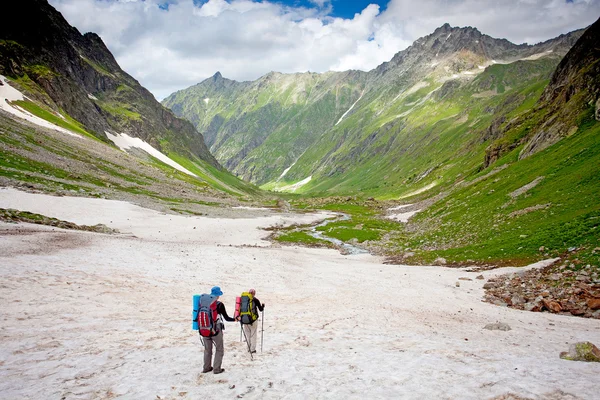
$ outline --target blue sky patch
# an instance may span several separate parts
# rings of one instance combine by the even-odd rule
[[[329,2],[332,6],[333,9],[329,16],[348,19],[352,19],[356,13],[360,13],[370,4],[378,4],[380,7],[380,12],[386,9],[389,2],[389,0],[332,0]],[[314,1],[306,0],[271,0],[270,2],[284,5],[292,7],[318,8]]]

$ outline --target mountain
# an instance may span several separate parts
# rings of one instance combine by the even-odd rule
[[[600,106],[600,51],[600,19],[585,31],[561,60],[548,51],[506,64],[491,64],[476,76],[446,79],[441,84],[427,76],[413,85],[413,90],[398,94],[405,99],[401,108],[389,113],[387,107],[361,107],[341,124],[349,140],[336,142],[339,132],[331,131],[303,155],[294,168],[298,167],[304,157],[311,158],[329,169],[315,183],[312,179],[302,189],[346,192],[344,196],[325,198],[303,196],[291,203],[302,208],[322,208],[347,213],[350,217],[315,228],[325,236],[360,245],[401,264],[515,266],[552,258],[560,258],[562,262],[530,282],[540,293],[547,288],[562,288],[576,292],[579,281],[563,281],[557,271],[572,275],[589,269],[597,285],[600,274]],[[281,232],[277,238],[283,242],[315,243],[305,227]],[[332,140],[338,147],[334,152],[329,151]],[[406,221],[397,224],[384,216]],[[511,295],[500,300],[511,305]],[[380,69],[393,74],[386,64]],[[365,116],[369,110],[374,117],[369,120]]]
[[[188,122],[178,118],[171,112],[160,105],[149,91],[144,88],[132,77],[122,70],[99,36],[93,33],[80,34],[77,29],[69,25],[62,15],[44,0],[25,0],[7,3],[3,8],[6,15],[10,15],[11,23],[0,25],[0,73],[12,78],[34,99],[56,112],[63,111],[82,124],[85,129],[103,140],[107,140],[106,131],[119,133],[126,132],[130,135],[141,138],[156,148],[167,152],[169,148],[182,154],[196,156],[216,167],[218,164],[205,145],[203,138]]]
[[[246,180],[262,183],[277,177],[326,131],[333,128],[342,115],[360,96],[365,86],[367,74],[359,71],[323,73],[285,74],[272,72],[253,82],[238,82],[223,78],[219,73],[197,85],[167,97],[162,103],[177,114],[190,120],[205,136],[211,150],[224,166]]]
[[[131,154],[138,156],[139,162],[153,165],[185,182],[193,183],[192,187],[219,197],[223,194],[243,197],[250,193],[257,194],[257,190],[229,174],[216,160],[208,149],[201,134],[187,121],[177,117],[174,113],[157,102],[153,95],[122,69],[99,36],[93,33],[81,34],[64,19],[62,15],[44,0],[23,0],[3,5],[4,15],[10,16],[10,23],[0,24],[0,70],[2,90],[12,95],[10,99],[3,99],[0,105],[5,111],[67,133],[73,132],[87,139],[95,139],[88,146],[113,146],[113,141]],[[2,177],[16,178],[11,169],[20,170],[26,165],[33,165],[47,158],[60,164],[53,156],[62,152],[78,159],[73,147],[80,148],[79,143],[61,143],[61,148],[41,148],[35,151],[27,146],[27,129],[13,128],[3,131],[3,154],[7,154],[7,160],[15,159],[14,163],[8,162],[2,164]],[[136,182],[135,168],[127,162],[120,165],[128,171],[129,182]],[[69,175],[68,171],[63,175],[65,164],[58,169],[41,167],[41,171],[56,171],[62,180]],[[101,165],[102,157],[97,154],[89,156]],[[3,127],[13,126],[3,117]],[[17,159],[15,152],[22,152],[23,159]],[[97,175],[97,171],[88,171],[90,176]],[[40,167],[29,171],[39,173]],[[110,168],[116,174],[119,168]]]
[[[218,160],[237,175],[270,189],[336,193],[367,192],[377,194],[410,192],[415,180],[419,181],[455,154],[463,154],[470,169],[479,167],[483,162],[485,149],[495,138],[495,128],[488,128],[506,118],[526,101],[530,104],[535,100],[560,60],[584,31],[578,31],[535,45],[515,45],[504,39],[494,39],[473,28],[454,28],[446,23],[430,35],[417,40],[412,46],[396,54],[393,59],[368,72],[357,71],[293,74],[270,73],[253,82],[236,82],[223,78],[220,73],[192,87],[172,94],[162,102],[178,115],[191,121],[207,137],[207,143]],[[464,169],[463,165],[452,171],[453,179]],[[469,136],[458,133],[470,130]],[[401,156],[410,153],[410,158]]]

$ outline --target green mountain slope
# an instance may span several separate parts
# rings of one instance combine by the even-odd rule
[[[163,103],[177,114],[190,120],[206,135],[208,144],[218,160],[237,175],[270,189],[316,194],[365,192],[377,195],[397,196],[415,190],[413,186],[459,152],[466,158],[443,168],[454,170],[452,181],[458,172],[476,165],[469,160],[483,155],[487,140],[473,140],[473,136],[481,136],[491,121],[504,119],[532,104],[562,57],[583,32],[579,31],[533,46],[517,45],[482,34],[474,28],[453,28],[446,24],[372,71],[317,74],[269,74],[254,82],[234,82],[217,75],[195,86],[169,96]],[[526,97],[529,101],[525,106],[517,107]]]
[[[121,69],[112,55],[98,36],[92,33],[81,34],[73,27],[45,0],[25,0],[7,4],[4,10],[11,18],[11,24],[0,24],[0,73],[10,79],[6,82],[27,96],[21,100],[12,101],[12,105],[61,127],[82,135],[98,139],[94,145],[100,146],[102,142],[112,145],[109,135],[126,134],[130,137],[140,139],[189,169],[203,185],[207,184],[230,195],[243,196],[259,193],[257,189],[232,176],[221,167],[205,145],[203,136],[187,121],[178,118],[169,110],[156,101],[152,94],[140,85],[136,80]],[[151,160],[153,156],[138,150],[127,150],[147,160]]]
[[[376,194],[379,199],[393,199],[393,202],[361,201],[360,196],[329,199],[295,199],[297,206],[323,207],[348,213],[353,217],[321,229],[328,235],[347,241],[357,241],[370,248],[404,263],[444,263],[455,264],[522,265],[545,258],[561,257],[571,271],[587,266],[596,271],[600,263],[600,77],[600,20],[588,29],[552,72],[556,59],[540,58],[489,67],[474,79],[444,84],[424,102],[404,117],[402,122],[378,134],[382,145],[395,150],[398,155],[394,162],[387,161],[387,149],[383,147],[378,158],[360,152],[350,155],[341,147],[337,152],[312,155],[324,159],[336,157],[358,160],[332,178],[307,183],[322,192],[333,191]],[[390,212],[385,208],[399,203],[410,204],[402,212],[419,211],[406,223],[393,223],[380,217]],[[368,147],[367,142],[355,145],[358,149]],[[387,168],[386,175],[377,176]],[[400,191],[391,190],[397,184]]]
[[[314,73],[290,74],[271,73],[254,82],[237,82],[222,78],[220,73],[193,87],[173,94],[163,101],[164,105],[171,108],[177,115],[186,117],[193,122],[198,130],[204,133],[208,144],[218,160],[227,168],[244,179],[255,182],[263,182],[281,174],[288,167],[319,137],[334,125],[343,114],[360,97],[365,85],[366,74],[358,71],[318,74]]]

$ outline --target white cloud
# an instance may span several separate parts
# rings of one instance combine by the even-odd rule
[[[407,47],[417,38],[428,34],[446,21],[454,26],[474,26],[484,33],[497,37],[504,37],[516,43],[541,41],[592,23],[600,13],[600,0],[576,0],[572,3],[557,0],[391,0],[384,13],[375,5],[369,5],[352,19],[333,18],[327,15],[331,12],[331,1],[313,0],[316,8],[289,7],[265,1],[259,3],[248,0],[209,0],[200,6],[195,6],[192,0],[171,0],[167,11],[158,7],[165,0],[49,0],[81,32],[93,31],[100,35],[123,68],[161,99],[176,90],[188,87],[220,71],[226,77],[238,80],[252,80],[270,71],[293,72],[356,69],[368,70],[392,58],[395,53]]]

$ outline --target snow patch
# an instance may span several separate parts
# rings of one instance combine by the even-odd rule
[[[295,165],[296,161],[293,162],[295,163],[292,163],[289,167],[285,169],[278,179],[278,181],[282,179],[293,166]]]
[[[414,204],[403,204],[405,205],[401,205],[394,207],[389,208],[388,211],[396,211],[401,210],[408,207],[412,206]]]
[[[87,95],[89,99],[94,100],[99,100],[92,94],[88,93]]]
[[[210,100],[210,98],[205,98],[202,100],[206,103],[204,104],[208,104]]]
[[[363,96],[364,94],[364,89],[360,96],[351,106],[340,118],[335,125],[336,127],[343,119],[353,108]]]
[[[110,140],[123,151],[133,147],[138,148],[174,168],[191,176],[198,177],[196,175],[151,146],[151,145],[138,138],[132,137],[124,133],[115,135],[105,131],[105,133]]]
[[[334,250],[290,246],[276,247],[264,239],[271,233],[259,228],[277,225],[306,224],[333,216],[325,214],[279,214],[257,218],[214,218],[165,214],[114,200],[33,194],[0,188],[0,208],[16,208],[87,225],[103,223],[123,233],[109,236],[28,224],[0,224],[9,234],[3,235],[0,268],[5,272],[2,276],[3,306],[3,378],[0,383],[3,399],[36,398],[48,388],[67,397],[170,398],[356,398],[367,391],[375,398],[435,399],[540,398],[598,398],[599,364],[563,361],[557,355],[575,341],[598,341],[598,320],[516,310],[482,302],[484,280],[474,279],[480,273],[458,268],[382,264],[382,258],[369,255],[345,256]],[[251,363],[245,343],[240,343],[235,323],[226,323],[224,375],[202,374],[198,364],[191,366],[190,359],[202,357],[202,346],[187,319],[191,294],[209,290],[213,284],[220,284],[226,294],[221,298],[228,309],[234,309],[235,294],[245,289],[239,279],[258,281],[262,301],[271,304],[264,315],[264,349]],[[336,304],[355,297],[360,293],[360,307],[331,307],[323,314],[323,304]],[[514,328],[508,332],[484,330],[484,325],[499,320]],[[164,329],[150,329],[174,315],[165,310],[177,310],[178,317]],[[49,239],[69,239],[69,250],[53,251],[57,244]],[[501,268],[481,273],[486,278],[516,270]],[[33,305],[40,298],[52,299],[33,314]],[[249,364],[259,367],[261,381],[249,373]],[[34,329],[22,319],[31,316],[36,325],[52,329]],[[365,347],[365,326],[376,330]]]
[[[434,62],[431,64],[431,68],[433,68],[439,64],[439,62]]]
[[[484,70],[485,68],[485,66],[480,65],[477,67],[481,70]]]
[[[4,85],[0,85],[0,108],[7,112],[12,114],[19,118],[24,119],[37,125],[46,128],[54,130],[70,135],[70,136],[81,137],[81,136],[66,129],[56,125],[44,119],[34,115],[22,108],[16,105],[12,105],[8,102],[17,101],[30,100],[15,88],[9,85],[9,80],[2,75],[0,75],[0,79]],[[62,115],[58,114],[58,116],[64,119]]]
[[[419,209],[420,210],[408,211],[409,212],[396,213],[386,216],[386,218],[400,222],[407,223],[410,218],[421,210]]]
[[[295,192],[296,190],[310,182],[313,176],[309,176],[303,180],[291,185],[289,185],[282,187],[274,189],[274,191],[281,192]]]
[[[449,33],[447,37],[446,36],[446,40],[447,40],[451,37],[452,33]]]
[[[546,51],[541,53],[537,53],[524,58],[519,59],[521,60],[526,61],[536,60],[549,55],[552,51],[551,49],[550,51]]]
[[[436,186],[437,184],[437,182],[432,182],[432,183],[422,188],[406,194],[399,197],[398,199],[402,199],[405,198],[418,194],[422,193]]]

